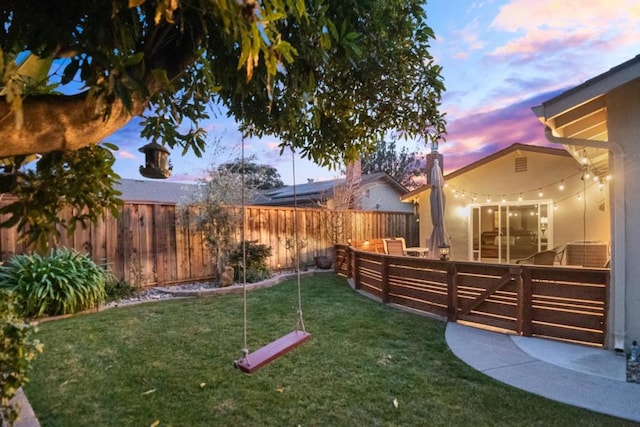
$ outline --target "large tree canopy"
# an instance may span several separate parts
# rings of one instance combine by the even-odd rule
[[[255,157],[253,157],[243,160],[240,158],[228,163],[224,163],[218,166],[217,170],[221,173],[228,172],[226,173],[244,175],[244,185],[257,190],[266,190],[283,187],[284,183],[277,169],[270,165],[255,163]]]
[[[376,144],[376,149],[362,156],[361,163],[362,172],[367,174],[379,172],[384,172],[407,188],[412,189],[416,187],[415,178],[423,174],[421,156],[418,152],[409,152],[408,147],[403,147],[398,151],[395,141],[386,141],[382,140]]]
[[[211,116],[212,104],[221,104],[241,123],[246,134],[277,136],[283,147],[290,146],[323,166],[348,161],[367,151],[390,130],[431,140],[442,138],[445,120],[438,110],[443,85],[439,69],[428,52],[433,33],[427,24],[422,0],[112,0],[107,3],[93,0],[19,1],[0,2],[0,82],[4,102],[0,102],[0,157],[7,171],[0,181],[1,191],[19,193],[13,190],[71,167],[58,153],[84,149],[99,143],[137,115],[144,115],[142,137],[201,156],[207,137],[200,124]],[[105,153],[105,162],[72,162],[74,168],[85,168],[78,176],[97,178],[63,188],[48,189],[69,196],[69,192],[113,196],[104,190],[104,180],[112,180],[112,162]],[[40,174],[20,175],[20,167],[31,154],[39,154],[46,164]],[[19,63],[27,51],[36,56],[29,68]],[[26,232],[30,220],[19,223]],[[87,207],[81,199],[78,210]]]

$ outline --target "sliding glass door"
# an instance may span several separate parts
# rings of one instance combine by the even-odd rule
[[[488,262],[512,262],[530,255],[553,247],[553,235],[552,201],[543,201],[521,202],[506,204],[476,204],[471,206],[469,221],[469,252],[470,259]]]

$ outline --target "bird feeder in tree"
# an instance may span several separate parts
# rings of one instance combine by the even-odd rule
[[[165,179],[171,176],[172,167],[169,163],[169,151],[164,147],[154,142],[152,142],[140,148],[139,151],[145,154],[145,166],[140,166],[139,170],[141,175],[147,178],[158,179]]]

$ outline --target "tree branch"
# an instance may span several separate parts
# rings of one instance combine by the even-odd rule
[[[56,95],[30,96],[23,101],[24,124],[20,130],[15,127],[10,105],[0,100],[0,142],[0,158],[59,150],[64,151],[75,150],[89,145],[98,143],[125,125],[137,114],[141,113],[148,102],[134,101],[133,111],[128,113],[118,99],[111,106],[111,114],[105,119],[97,107],[97,101],[84,93],[72,96]]]

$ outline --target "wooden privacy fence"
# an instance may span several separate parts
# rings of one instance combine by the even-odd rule
[[[605,346],[609,269],[591,269],[555,266],[543,266],[431,260],[424,258],[400,256],[391,256],[361,250],[345,245],[336,245],[336,272],[353,280],[355,288],[377,297],[383,302],[397,305],[444,317],[452,321],[494,328],[525,336],[539,336],[601,346]]]
[[[150,286],[212,279],[216,273],[216,263],[206,245],[205,235],[197,231],[194,221],[197,211],[193,207],[182,210],[173,204],[143,203],[125,203],[118,219],[110,215],[85,229],[79,228],[70,238],[63,232],[60,245],[72,248],[89,255],[97,263],[106,264],[117,277],[142,286]],[[296,234],[300,242],[302,263],[311,264],[315,255],[332,255],[334,242],[351,239],[368,239],[389,236],[403,236],[409,241],[418,241],[418,227],[413,214],[397,212],[348,211],[337,213],[320,209],[249,206],[245,212],[247,220],[247,240],[262,243],[272,247],[272,255],[268,261],[271,270],[292,268],[294,256],[291,247]],[[0,256],[6,261],[16,254],[28,252],[27,248],[18,242],[18,236],[15,228],[0,228]],[[236,241],[241,242],[241,224],[237,224]]]

